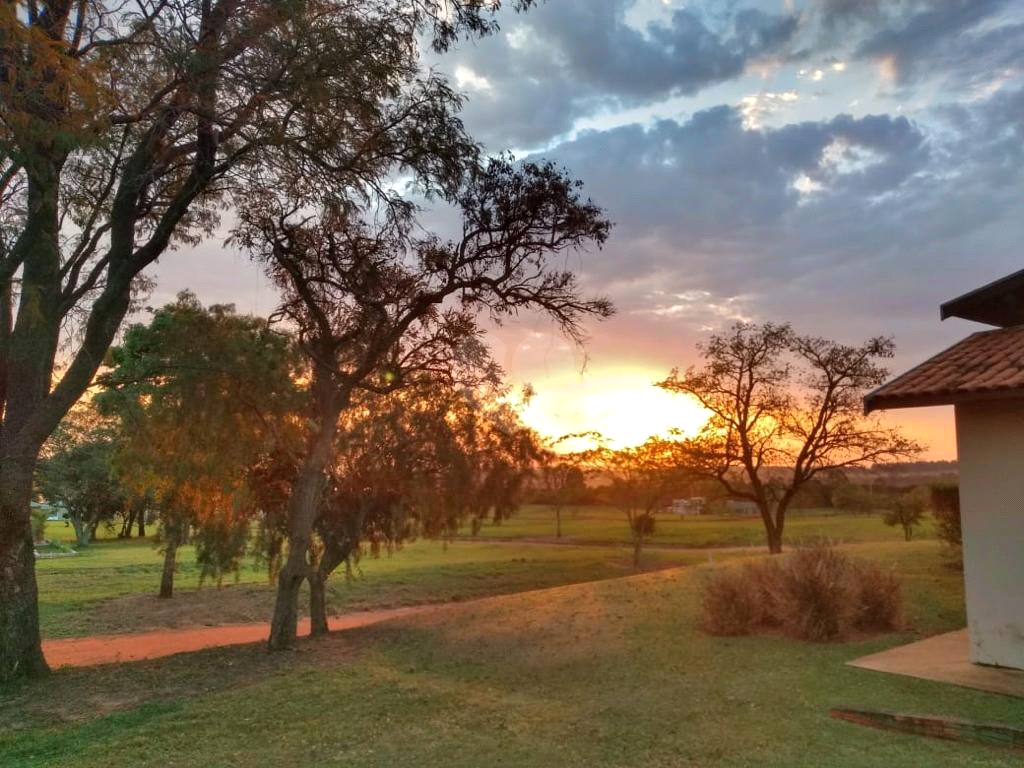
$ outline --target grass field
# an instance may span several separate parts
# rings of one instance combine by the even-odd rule
[[[658,544],[701,547],[762,546],[765,542],[764,528],[760,518],[734,515],[705,515],[682,517],[664,513],[658,515],[653,542]],[[824,542],[844,543],[903,540],[902,528],[885,526],[880,515],[856,515],[828,510],[791,510],[787,516],[784,531],[786,544],[794,545]],[[628,542],[630,534],[624,514],[610,506],[567,507],[562,513],[562,535],[565,542]],[[519,510],[510,520],[485,525],[478,534],[481,539],[508,538],[554,538],[556,531],[555,514],[551,507],[540,505],[528,505]],[[929,517],[915,532],[915,538],[927,539],[934,538],[933,522]]]
[[[274,591],[265,569],[248,565],[242,569],[238,585],[232,582],[221,589],[210,583],[198,590],[198,571],[191,546],[180,550],[175,597],[169,601],[155,598],[163,561],[149,541],[116,539],[94,543],[75,557],[38,561],[37,569],[43,637],[53,638],[190,626],[267,621],[271,613]],[[329,583],[329,607],[334,613],[436,602],[445,602],[628,575],[633,572],[631,551],[621,546],[575,547],[459,540],[446,545],[436,542],[415,542],[390,556],[364,558],[351,579],[338,572]],[[641,561],[644,569],[657,569],[706,560],[706,553],[668,548],[649,547]]]
[[[621,576],[633,572],[629,553],[622,548],[630,541],[622,513],[606,507],[571,508],[563,512],[563,538],[555,541],[553,512],[546,506],[527,506],[499,525],[485,525],[475,537],[466,536],[446,545],[436,542],[414,542],[392,556],[365,560],[353,579],[338,573],[329,585],[330,609],[337,613],[431,602],[441,602]],[[52,638],[197,625],[264,621],[270,613],[274,594],[265,569],[249,564],[222,590],[209,583],[201,590],[192,547],[180,551],[175,600],[159,601],[154,598],[163,561],[150,540],[102,539],[73,557],[38,561],[37,567],[43,635]],[[681,548],[763,546],[764,533],[759,518],[705,516],[686,518],[663,515],[642,559],[644,569],[657,569],[707,560],[708,554]],[[797,512],[787,520],[787,543],[899,541],[903,533],[884,525],[878,517]],[[47,537],[65,543],[73,543],[73,531],[61,523],[50,522]],[[920,532],[923,537],[932,534],[929,523]]]
[[[365,560],[353,579],[337,573],[330,583],[330,609],[337,613],[431,602],[443,602],[620,576],[632,573],[628,531],[621,513],[606,507],[571,508],[563,513],[563,539],[554,541],[553,511],[544,506],[528,506],[500,525],[487,525],[474,537],[466,536],[446,545],[436,542],[414,542],[390,557]],[[209,583],[198,593],[199,575],[191,546],[179,552],[175,600],[158,602],[155,597],[163,561],[150,540],[101,539],[74,557],[42,560],[37,563],[43,636],[52,638],[198,625],[265,621],[272,608],[273,589],[265,569],[249,564],[223,590]],[[643,569],[656,569],[706,560],[709,554],[680,548],[763,546],[764,535],[760,519],[725,517],[678,518],[666,515],[659,518],[657,531],[642,558]],[[797,514],[787,521],[787,543],[898,541],[902,532],[886,526],[875,516]],[[60,522],[50,522],[46,536],[62,543],[73,543],[73,531]]]
[[[710,638],[696,628],[700,589],[707,564],[564,588],[539,595],[512,595],[489,602],[445,606],[439,611],[302,644],[297,653],[269,656],[258,646],[214,650],[152,662],[57,672],[49,680],[0,695],[0,765],[12,768],[52,766],[215,766],[351,765],[376,766],[871,766],[1018,766],[1020,757],[1010,753],[870,730],[828,719],[829,706],[854,706],[1018,724],[1024,721],[1024,701],[846,667],[844,661],[921,636],[963,626],[961,575],[945,567],[939,545],[935,541],[844,546],[857,555],[896,565],[903,576],[911,631],[864,641],[818,645],[773,638]]]

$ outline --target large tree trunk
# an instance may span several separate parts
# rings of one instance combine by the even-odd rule
[[[297,636],[298,610],[298,596],[302,583],[308,580],[312,585],[314,578],[308,557],[314,526],[321,509],[327,484],[327,472],[334,456],[334,443],[340,414],[348,402],[348,392],[339,390],[330,373],[314,366],[311,390],[314,394],[318,429],[311,437],[288,501],[288,555],[280,573],[268,646],[271,651],[285,650],[292,646]]]
[[[311,636],[318,636],[327,634],[329,630],[327,618],[326,583],[330,576],[341,563],[345,562],[352,550],[351,547],[328,546],[323,553],[317,567],[313,569],[309,580],[310,588],[310,604]]]
[[[295,540],[290,540],[288,558],[278,577],[278,584],[268,646],[271,651],[285,650],[291,647],[297,635],[298,613],[298,597],[302,583],[310,577],[310,570],[306,560],[306,549],[300,549]]]
[[[777,508],[774,517],[767,501],[759,501],[757,504],[765,527],[767,544],[770,554],[778,554],[782,552],[782,533],[784,521],[784,510]]]
[[[30,508],[32,480],[32,465],[28,462],[6,462],[0,477],[0,580],[0,682],[21,677],[37,677],[49,671],[42,653],[38,613],[35,561],[31,527]]]
[[[58,184],[61,161],[41,160],[26,166],[28,188],[25,226],[13,247],[23,258],[17,318],[12,327],[5,318],[3,348],[7,355],[0,363],[4,369],[3,423],[0,427],[0,681],[41,674],[48,670],[41,649],[34,553],[31,526],[31,502],[33,474],[39,450],[54,425],[33,422],[49,392],[60,329],[56,308],[60,302],[60,274]]]
[[[321,421],[322,428],[313,438],[290,495],[287,508],[289,524],[288,555],[280,573],[268,646],[271,651],[284,650],[292,646],[297,635],[299,591],[303,582],[309,580],[312,585],[314,579],[313,570],[307,559],[312,538],[313,528],[322,504],[327,480],[326,470],[333,456],[333,444],[341,408],[339,404],[332,407]]]
[[[81,547],[87,546],[90,542],[91,531],[89,526],[86,522],[75,516],[70,516],[70,521],[74,529],[76,538],[76,546]]]
[[[310,617],[311,625],[310,632],[311,636],[322,636],[328,634],[329,630],[327,618],[326,595],[326,583],[327,577],[320,573],[319,569],[311,569],[309,582],[310,588]]]

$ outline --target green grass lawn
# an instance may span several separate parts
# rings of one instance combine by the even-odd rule
[[[100,540],[72,558],[37,561],[37,574],[43,637],[52,638],[212,624],[259,622],[269,620],[275,592],[265,569],[246,564],[241,571],[238,585],[232,581],[222,589],[211,583],[198,590],[198,572],[192,547],[181,548],[175,598],[169,601],[156,599],[162,564],[161,557],[147,540]],[[390,556],[365,557],[350,578],[340,571],[329,581],[329,608],[335,613],[456,600],[622,576],[633,572],[631,551],[620,546],[575,547],[459,540],[446,544],[424,541],[409,544]],[[642,568],[657,569],[706,560],[706,553],[651,546],[643,553]]]
[[[486,525],[476,537],[464,537],[445,545],[438,542],[416,541],[391,556],[364,559],[353,579],[338,572],[329,584],[329,606],[335,613],[431,602],[443,602],[620,576],[632,573],[627,528],[621,513],[606,507],[575,508],[563,512],[563,543],[587,546],[562,546],[553,542],[553,515],[549,507],[528,506],[500,525]],[[107,538],[82,549],[76,557],[40,560],[37,565],[43,637],[53,638],[199,625],[266,621],[272,609],[273,589],[265,569],[248,563],[241,570],[237,585],[232,578],[223,590],[209,583],[199,591],[199,575],[192,546],[180,549],[174,601],[156,600],[163,559],[150,540]],[[759,519],[734,517],[685,517],[660,516],[655,537],[646,547],[642,564],[645,569],[657,569],[707,560],[709,554],[680,547],[764,546],[763,528]],[[898,541],[903,535],[874,516],[796,513],[787,522],[788,543]],[[73,543],[73,531],[60,522],[48,523],[47,537],[65,543]]]
[[[1024,723],[1024,701],[848,667],[846,661],[920,636],[964,625],[961,577],[945,566],[939,545],[933,542],[851,545],[851,552],[897,566],[904,579],[910,631],[849,643],[811,644],[776,638],[711,638],[697,629],[699,598],[706,565],[459,605],[302,644],[296,653],[268,656],[257,646],[213,650],[152,662],[63,671],[0,697],[0,766],[94,766],[349,766],[638,766],[1019,766],[1019,754],[877,731],[828,719],[830,706],[852,706],[1018,724]]]
[[[684,517],[663,513],[658,515],[653,542],[667,545],[702,547],[759,546],[765,543],[764,527],[759,517],[728,515],[704,515]],[[787,516],[784,529],[785,541],[791,545],[825,542],[847,543],[903,540],[902,528],[885,526],[880,515],[856,515],[828,510],[791,510]],[[624,514],[615,508],[603,506],[567,507],[562,513],[562,535],[565,542],[629,542],[630,535]],[[481,538],[554,538],[556,531],[555,514],[552,508],[544,505],[526,505],[509,520],[485,525],[477,535]],[[933,522],[929,518],[914,532],[917,538],[934,538]]]

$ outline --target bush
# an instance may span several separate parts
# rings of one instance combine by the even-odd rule
[[[826,547],[816,547],[797,551],[788,557],[781,582],[783,588],[784,626],[800,639],[829,640],[840,637],[853,621],[856,605],[851,588],[855,582],[851,577],[852,564],[847,558]]]
[[[815,547],[799,550],[785,558],[775,558],[739,567],[728,567],[717,572],[708,583],[703,600],[705,630],[714,635],[740,635],[776,629],[799,639],[821,641],[845,638],[854,631],[881,632],[897,629],[901,623],[902,605],[900,585],[897,575],[851,559],[827,547]]]
[[[884,571],[876,566],[865,564],[860,566],[856,580],[857,600],[854,624],[858,630],[873,633],[891,631],[899,628],[902,623],[902,597],[900,581],[893,571]]]
[[[759,613],[757,602],[757,591],[747,569],[730,568],[719,573],[708,584],[704,594],[703,603],[706,630],[711,634],[721,636],[735,636],[749,634],[755,630]]]
[[[943,486],[932,486],[931,491],[932,510],[936,523],[937,534],[940,540],[951,546],[961,547],[962,541],[959,490],[957,485],[947,485]]]
[[[48,513],[45,509],[39,508],[33,508],[31,511],[31,526],[33,539],[33,543],[40,543],[44,541],[45,531]]]

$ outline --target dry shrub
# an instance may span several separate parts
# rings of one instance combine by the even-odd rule
[[[902,606],[899,580],[895,574],[851,559],[827,547],[813,547],[799,550],[789,556],[719,570],[708,583],[703,600],[705,629],[713,635],[740,635],[775,629],[800,639],[823,641],[845,638],[854,631],[875,632],[890,631],[900,627]]]
[[[783,625],[798,638],[813,640],[829,640],[839,638],[853,622],[856,609],[855,597],[852,593],[851,564],[847,558],[825,546],[798,550],[787,558],[782,581],[786,617]]]
[[[866,632],[884,632],[899,629],[902,624],[902,600],[901,585],[898,577],[893,571],[884,571],[873,564],[855,564],[856,570],[857,608],[854,624],[857,629]]]
[[[760,628],[780,628],[785,622],[785,608],[779,597],[785,593],[781,589],[784,572],[780,559],[775,558],[754,563],[745,564],[742,569],[750,586],[757,611],[756,622]]]
[[[719,636],[733,636],[750,634],[757,626],[758,610],[756,600],[756,590],[750,580],[746,569],[729,568],[718,573],[707,585],[703,600],[703,604],[706,630],[711,634]]]

